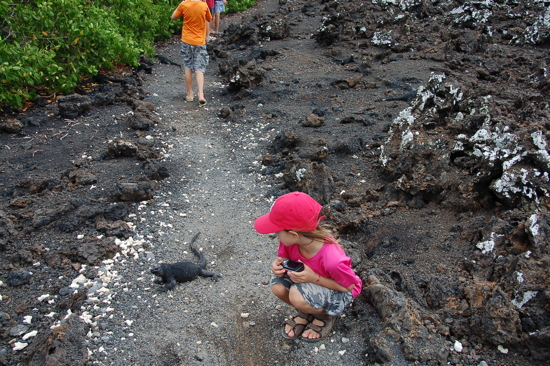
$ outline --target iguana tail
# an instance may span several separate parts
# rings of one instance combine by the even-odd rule
[[[200,234],[200,232],[198,232],[192,239],[190,243],[190,247],[194,254],[199,258],[199,262],[198,264],[202,269],[206,268],[206,259],[202,253],[193,246],[194,243]]]

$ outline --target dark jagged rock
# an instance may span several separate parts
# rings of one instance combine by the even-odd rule
[[[88,96],[84,96],[77,94],[71,94],[64,97],[59,97],[57,100],[59,111],[62,118],[75,119],[83,115],[91,110],[92,106],[92,100]]]
[[[141,181],[137,183],[130,182],[126,183],[119,183],[117,186],[118,192],[118,196],[121,201],[131,201],[136,202],[149,200],[153,198],[156,190],[156,181]]]
[[[30,272],[24,270],[20,270],[18,271],[11,271],[8,275],[7,280],[7,284],[10,286],[15,287],[27,284],[30,282],[31,277],[32,277]]]

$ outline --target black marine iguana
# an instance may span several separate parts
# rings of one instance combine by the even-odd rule
[[[200,260],[198,264],[186,261],[170,264],[163,263],[151,269],[150,272],[160,278],[155,280],[154,282],[160,284],[166,283],[166,285],[159,290],[162,292],[172,289],[176,284],[176,282],[184,282],[193,280],[199,276],[208,277],[212,277],[212,280],[216,281],[222,276],[209,271],[205,270],[206,264],[206,259],[203,254],[194,247],[193,244],[201,232],[198,232],[192,239],[190,243],[190,248]]]
[[[172,61],[166,57],[165,57],[161,55],[155,55],[155,56],[159,61],[159,62],[164,64],[173,65],[181,67],[181,65],[177,63]]]
[[[396,97],[384,98],[375,100],[375,102],[386,101],[395,101],[397,100],[409,102],[416,98],[417,94],[417,91],[413,91],[415,90],[412,91],[407,93],[403,95]]]
[[[127,83],[126,80],[118,79],[109,77],[106,75],[99,73],[92,77],[92,80],[99,84],[106,84],[110,82],[115,83],[120,83],[125,84]]]
[[[342,65],[348,64],[354,62],[355,62],[353,55],[350,56],[345,58],[338,58],[334,56],[330,55],[326,55],[324,56],[330,57],[336,62]]]

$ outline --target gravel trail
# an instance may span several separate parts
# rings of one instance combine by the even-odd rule
[[[252,225],[255,218],[267,212],[274,198],[265,196],[270,187],[265,177],[259,174],[259,160],[267,144],[279,132],[275,123],[252,120],[234,124],[217,117],[220,108],[229,104],[228,96],[223,95],[215,61],[207,69],[205,91],[209,104],[200,110],[196,103],[184,103],[185,87],[182,73],[177,67],[157,64],[154,73],[145,77],[145,88],[149,94],[147,101],[154,103],[165,128],[154,137],[161,139],[166,149],[164,163],[170,171],[170,178],[162,182],[154,202],[140,203],[134,220],[136,231],[134,246],[143,248],[138,260],[117,260],[105,269],[112,275],[110,310],[104,312],[89,348],[93,365],[299,365],[310,362],[316,365],[361,364],[363,355],[363,339],[352,318],[346,317],[346,335],[339,334],[337,326],[334,337],[315,344],[285,340],[281,335],[283,319],[293,314],[290,308],[276,300],[268,287],[269,265],[276,254],[277,242],[268,236],[257,234]],[[195,244],[207,256],[207,269],[223,275],[217,283],[201,277],[191,282],[180,283],[171,291],[162,293],[149,270],[155,263],[198,260],[189,249],[188,243],[196,232],[201,232]],[[178,61],[179,44],[176,40],[157,52]],[[252,11],[268,11],[277,5],[271,0]]]

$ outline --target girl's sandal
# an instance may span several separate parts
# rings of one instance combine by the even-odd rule
[[[327,337],[331,332],[336,321],[336,316],[324,315],[314,315],[313,318],[323,322],[322,326],[313,323],[313,321],[308,324],[303,331],[310,329],[319,334],[319,338],[313,338],[301,337],[304,341],[309,342],[317,342]]]
[[[313,319],[313,315],[303,313],[298,310],[298,314],[292,318],[285,320],[282,330],[283,337],[289,339],[295,339],[301,336],[304,331],[308,325]],[[289,336],[286,331],[286,325],[289,325],[294,333],[293,337]],[[304,324],[298,323],[294,320],[298,318],[304,319],[308,322]]]

